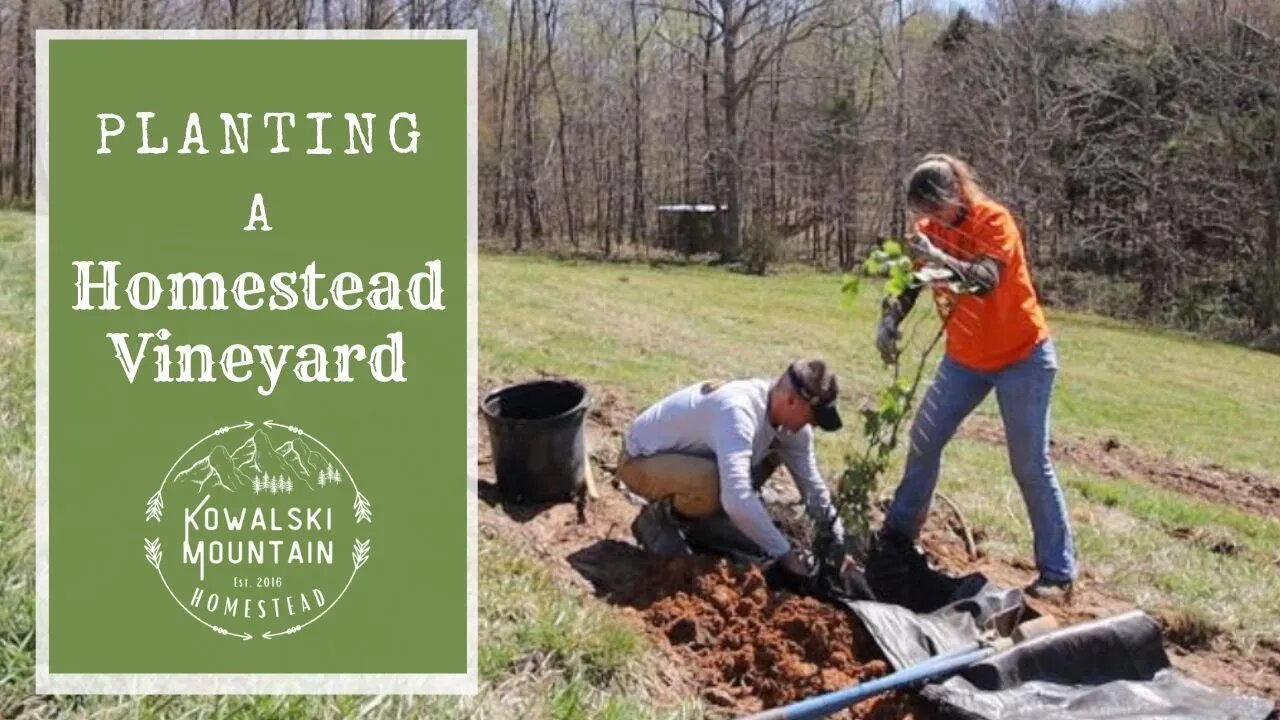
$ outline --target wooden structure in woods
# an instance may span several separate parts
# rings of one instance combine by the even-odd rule
[[[701,204],[669,204],[657,206],[658,218],[657,247],[687,255],[719,252],[721,248],[721,217],[727,210],[727,205]]]

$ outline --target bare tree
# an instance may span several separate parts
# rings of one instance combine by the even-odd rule
[[[32,46],[31,0],[21,0],[14,34],[15,40],[15,84],[11,160],[14,170],[11,176],[10,197],[29,198],[34,195],[34,144],[31,131],[32,75],[34,61]]]
[[[694,0],[687,6],[660,5],[665,11],[695,15],[709,28],[705,37],[708,54],[713,42],[718,42],[720,91],[719,98],[722,113],[722,132],[713,149],[719,172],[725,183],[726,214],[721,258],[724,262],[736,259],[741,251],[743,179],[747,150],[741,140],[743,102],[760,81],[761,76],[787,46],[807,39],[828,19],[824,16],[833,4],[832,0]]]

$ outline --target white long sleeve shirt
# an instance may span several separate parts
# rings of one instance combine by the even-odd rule
[[[774,427],[768,420],[768,396],[772,381],[763,378],[728,382],[706,393],[704,384],[693,385],[676,392],[648,408],[634,420],[626,438],[626,452],[634,458],[666,453],[679,453],[715,457],[719,470],[721,505],[735,526],[773,558],[789,551],[790,544],[774,524],[752,484],[751,471],[775,445],[781,459],[795,481],[811,517],[819,523],[834,522],[837,535],[844,534],[830,494],[817,466],[812,430],[809,426],[794,434]]]

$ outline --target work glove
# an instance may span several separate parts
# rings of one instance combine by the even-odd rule
[[[812,576],[815,570],[815,565],[811,557],[805,551],[793,546],[788,552],[776,559],[776,565],[791,574],[800,578],[808,578]]]
[[[877,327],[876,338],[876,346],[885,364],[892,365],[896,360],[899,353],[898,342],[901,338],[897,318],[891,310],[886,309],[882,314]]]
[[[916,231],[909,243],[909,249],[914,256],[924,261],[944,266],[950,258],[947,254],[942,251],[924,234]]]

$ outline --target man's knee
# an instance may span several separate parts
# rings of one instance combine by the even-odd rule
[[[699,457],[674,454],[638,458],[625,458],[619,463],[617,477],[631,491],[649,501],[670,500],[673,507],[680,515],[689,518],[697,518],[709,516],[720,510],[718,477],[714,461]]]

